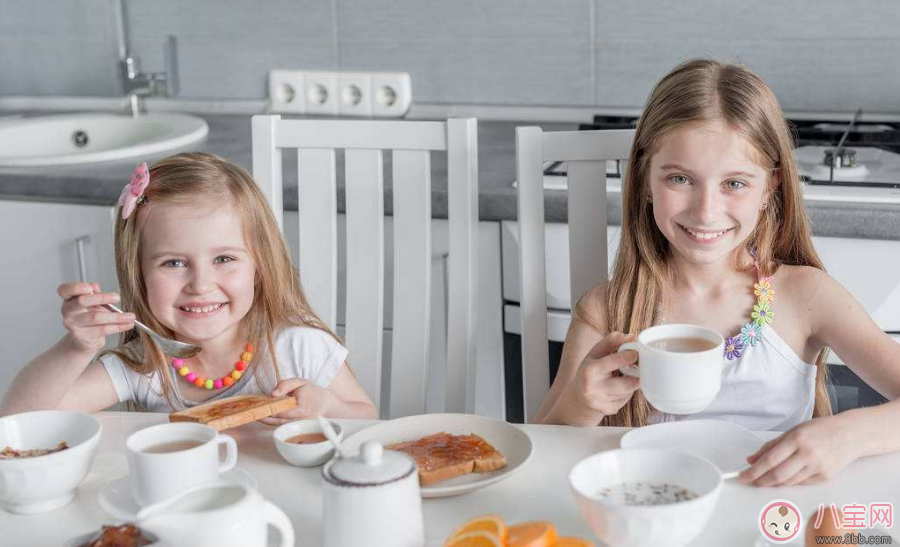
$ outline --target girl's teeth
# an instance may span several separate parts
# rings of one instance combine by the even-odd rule
[[[215,310],[221,307],[224,304],[216,304],[214,305],[208,306],[200,308],[184,307],[180,308],[186,311],[196,313],[207,313]]]
[[[711,240],[717,238],[723,234],[729,230],[723,230],[719,232],[711,233],[701,233],[693,231],[689,229],[685,228],[688,233],[695,238],[703,240]]]

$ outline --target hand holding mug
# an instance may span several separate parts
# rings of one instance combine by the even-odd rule
[[[684,324],[667,324],[649,328],[641,332],[635,341],[622,344],[617,351],[637,350],[639,367],[624,367],[622,373],[640,379],[640,387],[645,397],[657,410],[672,414],[692,414],[705,409],[715,398],[721,388],[721,373],[724,356],[724,338],[718,333],[708,328]]]
[[[633,352],[619,353],[622,345],[634,337],[613,331],[607,335],[594,346],[584,358],[568,388],[574,391],[573,396],[580,403],[578,407],[587,409],[590,414],[614,415],[629,401],[639,384],[638,380],[625,376],[613,376],[614,371],[622,369],[636,362],[637,354]]]

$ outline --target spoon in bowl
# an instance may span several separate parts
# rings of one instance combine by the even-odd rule
[[[344,453],[339,440],[338,441],[337,435],[330,423],[323,417],[319,416],[316,419],[325,436],[333,445],[336,451],[342,459],[346,459],[348,456]]]

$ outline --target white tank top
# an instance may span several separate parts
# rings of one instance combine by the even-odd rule
[[[689,415],[672,415],[655,411],[650,417],[650,423],[655,423],[696,419],[714,419],[732,422],[753,430],[785,431],[811,418],[813,414],[817,366],[802,360],[771,326],[774,317],[772,277],[761,277],[753,290],[758,298],[749,322],[735,335],[727,339],[723,361],[721,389],[713,403],[701,412]]]

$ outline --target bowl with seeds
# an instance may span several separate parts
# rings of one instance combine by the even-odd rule
[[[676,547],[688,544],[702,533],[714,510],[723,482],[719,469],[712,463],[699,457],[671,450],[652,448],[606,450],[580,461],[571,471],[568,480],[580,510],[594,534],[606,544],[621,547],[635,547],[645,545],[664,545]]]

